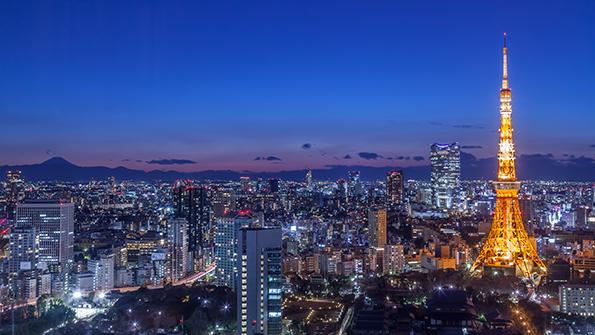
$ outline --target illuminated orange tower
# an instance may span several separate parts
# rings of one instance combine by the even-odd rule
[[[494,184],[496,192],[496,206],[491,229],[478,257],[471,268],[472,273],[480,275],[488,271],[494,274],[507,273],[530,280],[534,284],[538,283],[541,277],[546,271],[545,265],[538,255],[526,232],[522,221],[518,197],[520,182],[516,180],[515,159],[515,151],[513,139],[511,93],[508,82],[506,34],[504,34],[502,87],[500,91],[500,111],[501,121],[498,160],[498,179]]]

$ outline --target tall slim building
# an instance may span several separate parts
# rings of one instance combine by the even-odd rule
[[[387,212],[385,208],[371,208],[368,212],[368,223],[369,243],[370,247],[380,248],[384,248],[387,243]]]
[[[515,156],[515,148],[513,138],[511,92],[508,81],[506,35],[504,35],[503,60],[503,71],[502,86],[500,90],[500,128],[498,160],[498,177],[494,184],[496,192],[496,205],[494,213],[492,226],[489,235],[471,269],[472,274],[494,274],[505,273],[519,276],[538,284],[541,278],[546,272],[546,266],[540,258],[524,227],[520,210],[519,197],[520,182],[516,179]]]
[[[439,208],[451,208],[456,200],[456,190],[459,185],[460,179],[460,147],[458,143],[446,144],[440,144],[436,143],[431,146],[431,172],[432,194],[432,199],[433,205]]]
[[[349,178],[348,183],[348,195],[351,196],[357,196],[362,194],[363,188],[362,190],[362,185],[360,179],[360,171],[349,171],[348,174]]]
[[[188,247],[190,251],[202,254],[202,248],[209,247],[208,235],[211,224],[211,209],[208,196],[208,190],[206,187],[194,185],[188,181],[177,181],[173,189],[174,211],[174,217],[179,218],[186,218],[188,226]]]
[[[391,171],[387,173],[386,190],[387,188],[387,197],[388,203],[394,205],[401,204],[403,201],[403,190],[404,178],[403,171]]]
[[[24,183],[22,177],[21,171],[15,170],[13,171],[7,171],[6,177],[5,192],[5,208],[6,216],[9,220],[13,221],[15,219],[16,211],[16,207],[17,203],[23,200],[24,196]]]
[[[235,212],[229,212],[224,216],[217,219],[217,224],[215,236],[215,261],[217,265],[215,272],[215,284],[219,286],[227,286],[236,290],[236,280],[237,268],[236,264],[237,254],[238,236],[240,228],[245,227],[251,227],[254,219],[251,212],[246,210],[242,210]]]
[[[176,218],[168,220],[167,227],[168,234],[167,257],[166,274],[167,280],[174,283],[184,277],[188,272],[188,224],[186,218]]]
[[[308,170],[306,174],[305,180],[306,186],[306,187],[308,190],[312,190],[313,188],[313,178],[312,171],[310,170]]]
[[[256,334],[273,335],[280,335],[282,331],[281,309],[282,303],[282,234],[280,228],[241,228],[239,235],[237,249],[238,284],[237,295],[237,318],[238,322],[237,333],[241,335],[252,335]]]
[[[74,219],[74,204],[51,200],[30,200],[17,205],[16,214],[16,222],[15,227],[27,229],[28,228],[34,228],[36,241],[35,246],[36,261],[35,268],[43,270],[46,269],[54,269],[58,266],[63,268],[73,262],[73,255]]]

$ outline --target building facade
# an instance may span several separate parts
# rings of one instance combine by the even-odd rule
[[[560,310],[562,313],[573,314],[588,317],[595,316],[595,285],[562,284],[559,288],[559,296]]]
[[[282,303],[282,234],[280,228],[241,228],[239,233],[237,249],[238,285],[237,294],[238,334],[245,335],[263,334],[268,335],[280,335],[282,331],[281,309]]]
[[[233,289],[236,289],[236,281],[237,265],[236,267],[238,236],[240,228],[245,227],[250,227],[253,221],[253,217],[251,212],[244,210],[234,212],[230,212],[222,217],[217,219],[217,223],[215,237],[215,261],[217,265],[215,272],[215,284],[219,286],[227,286]]]
[[[403,171],[391,171],[387,173],[386,189],[387,193],[387,202],[392,205],[397,205],[403,203],[403,192],[404,178]]]
[[[369,243],[370,247],[383,248],[387,243],[387,212],[385,208],[373,208],[368,210],[368,223]]]
[[[447,209],[452,207],[457,198],[456,193],[460,180],[460,147],[458,143],[446,144],[440,144],[436,143],[431,146],[431,156],[430,154],[431,167],[432,201],[434,206]]]
[[[188,224],[186,218],[177,218],[168,220],[168,238],[166,275],[168,281],[174,283],[184,277],[188,272],[188,255],[189,251],[188,244]]]
[[[43,270],[57,267],[64,268],[73,262],[74,218],[74,204],[50,200],[31,200],[17,205],[15,227],[22,228],[34,228],[35,232],[35,255],[36,262],[34,268]]]

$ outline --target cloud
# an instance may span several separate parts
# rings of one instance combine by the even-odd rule
[[[311,149],[313,145],[310,143],[305,143],[302,145],[302,149],[305,150],[307,150]]]
[[[482,126],[477,125],[461,124],[456,124],[451,126],[454,128],[465,129],[484,129],[484,127]]]
[[[364,159],[367,160],[375,160],[381,158],[382,158],[382,156],[376,153],[370,152],[359,152],[358,155],[359,157]]]
[[[351,155],[347,154],[342,158],[345,159],[352,159]]]
[[[259,160],[266,161],[281,161],[282,159],[278,157],[274,156],[260,156],[253,159],[256,161],[261,161]]]
[[[184,159],[157,159],[159,160],[154,160],[146,161],[147,164],[168,165],[180,165],[190,164],[194,164],[198,163],[195,161]]]
[[[481,149],[484,148],[480,145],[463,145],[462,144],[461,149]]]
[[[426,159],[422,156],[415,156],[414,155],[413,160],[418,161],[422,161]]]
[[[595,148],[595,144],[593,144],[589,146],[592,148]]]

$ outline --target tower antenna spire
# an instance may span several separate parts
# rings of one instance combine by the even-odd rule
[[[507,36],[505,31],[504,36],[503,56],[503,72],[502,85],[502,89],[508,89],[508,77],[507,58],[507,49],[506,38]]]

